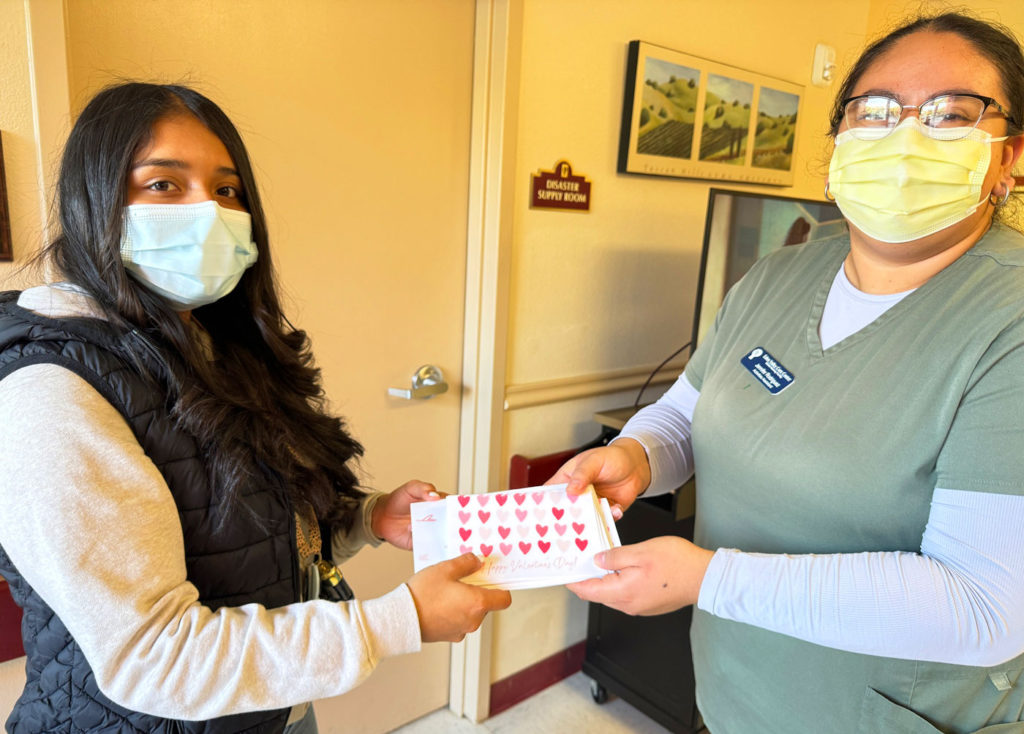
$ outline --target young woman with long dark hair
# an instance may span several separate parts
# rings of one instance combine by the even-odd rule
[[[247,152],[234,126],[218,106],[192,88],[128,82],[101,91],[83,110],[67,140],[58,182],[59,234],[40,255],[50,278],[45,285],[0,295],[0,567],[25,615],[26,687],[7,723],[8,731],[271,732],[316,732],[310,701],[344,692],[361,682],[382,658],[417,650],[422,642],[459,639],[479,626],[486,612],[509,605],[509,592],[479,589],[458,581],[480,564],[471,554],[425,569],[382,598],[351,599],[335,567],[365,544],[410,547],[409,504],[441,496],[430,484],[412,480],[389,494],[363,490],[353,466],[363,450],[338,417],[329,413],[307,336],[288,322],[279,303],[263,210]]]

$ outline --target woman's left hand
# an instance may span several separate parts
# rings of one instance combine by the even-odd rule
[[[680,537],[664,535],[640,543],[618,547],[597,554],[595,561],[599,567],[616,572],[602,577],[569,584],[568,588],[583,600],[597,602],[631,615],[659,615],[697,602],[701,583],[714,552],[703,549]]]
[[[412,502],[441,499],[444,495],[438,492],[432,484],[416,480],[411,480],[378,500],[372,510],[371,527],[376,536],[402,549],[412,550],[412,537],[409,507]]]

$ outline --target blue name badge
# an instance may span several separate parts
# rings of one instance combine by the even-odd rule
[[[794,377],[789,371],[761,347],[757,347],[741,359],[741,364],[772,394],[778,394],[793,383]]]

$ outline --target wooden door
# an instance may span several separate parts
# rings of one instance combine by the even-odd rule
[[[457,481],[469,167],[474,19],[474,0],[253,0],[241,4],[182,0],[172,3],[140,3],[135,0],[77,0],[66,5],[69,79],[73,112],[99,87],[118,77],[190,82],[222,105],[240,129],[252,155],[267,211],[275,263],[285,290],[286,311],[295,324],[309,332],[333,407],[367,448],[362,467],[367,485],[387,490],[416,477],[452,493]],[[450,645],[432,643],[417,654],[385,660],[367,682],[344,696],[316,704],[321,733],[385,732],[448,703]],[[383,595],[412,574],[411,554],[384,547],[364,550],[343,569],[360,597]],[[424,402],[389,398],[388,387],[408,387],[414,370],[427,362],[441,367],[452,390]]]

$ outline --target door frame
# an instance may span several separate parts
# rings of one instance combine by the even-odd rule
[[[475,0],[474,46],[469,197],[468,208],[466,281],[458,485],[459,494],[500,486],[509,303],[509,279],[512,236],[518,95],[522,48],[523,0]],[[449,709],[478,723],[489,716],[492,617],[488,615],[480,629],[452,646]]]

